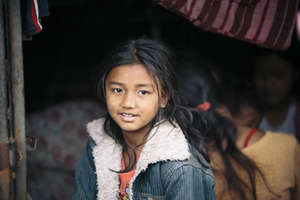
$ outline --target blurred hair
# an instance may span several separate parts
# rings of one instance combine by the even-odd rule
[[[220,99],[220,103],[226,106],[233,117],[235,117],[240,113],[242,105],[248,105],[255,109],[258,113],[263,113],[263,106],[256,95],[255,91],[251,91],[242,89],[232,88],[224,88],[221,92]]]
[[[205,63],[199,63],[195,59],[193,63],[189,57],[189,62],[184,63],[184,58],[178,73],[181,78],[179,82],[181,92],[185,101],[187,101],[190,106],[194,107],[205,102],[210,102],[211,108],[203,112],[199,112],[207,123],[206,126],[206,140],[208,144],[212,144],[220,154],[223,160],[225,172],[224,175],[229,189],[236,192],[240,197],[242,199],[247,199],[245,189],[250,191],[254,199],[257,199],[255,184],[255,172],[262,174],[256,164],[239,150],[236,145],[236,129],[234,123],[229,119],[222,116],[214,110],[219,106],[221,98],[221,93],[222,89],[221,85],[216,82],[210,70],[210,67],[205,65]],[[247,173],[250,184],[250,188],[244,179],[237,174],[232,164],[233,162],[237,164]],[[227,145],[224,149],[222,142],[225,138],[227,142]]]

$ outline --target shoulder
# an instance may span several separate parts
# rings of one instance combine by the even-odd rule
[[[178,199],[172,197],[179,195],[181,199],[214,199],[213,197],[215,193],[213,189],[215,185],[215,180],[212,171],[210,167],[208,168],[199,162],[197,162],[192,159],[188,159],[183,161],[170,161],[164,162],[161,166],[160,180],[163,187],[166,190],[167,196],[170,196],[170,199]]]
[[[242,151],[251,157],[256,160],[262,160],[263,162],[267,162],[267,160],[275,160],[285,162],[293,162],[292,160],[299,148],[299,144],[295,137],[295,136],[282,133],[273,132],[267,131],[265,134],[259,141],[252,145],[244,149]]]
[[[292,135],[281,133],[274,133],[272,135],[274,146],[276,146],[278,150],[278,151],[282,152],[282,156],[285,156],[290,155],[294,158],[299,157],[300,153],[300,145],[298,141],[294,135]]]
[[[265,152],[269,150],[272,150],[273,153],[277,152],[282,152],[286,153],[289,151],[293,151],[298,145],[298,143],[294,135],[286,134],[284,133],[267,131],[260,139],[259,141],[252,145],[248,148],[246,148],[247,150],[250,149],[259,149],[263,148]]]
[[[214,178],[210,165],[204,158],[205,157],[200,157],[200,162],[192,153],[190,157],[191,158],[185,159],[187,160],[175,161],[170,161],[160,162],[161,171],[162,177],[166,181],[170,180],[171,179],[175,179],[180,176],[184,176],[187,178],[196,177],[200,178],[206,182],[208,182],[212,184],[214,184]]]
[[[152,164],[145,172],[145,177],[150,178],[150,180],[154,179],[155,185],[161,185],[161,188],[163,188],[165,199],[172,199],[176,200],[181,199],[215,199],[215,191],[214,193],[215,180],[212,174],[211,168],[204,165],[199,162],[192,156],[185,160],[174,160],[162,161]]]
[[[275,132],[267,131],[265,135],[265,137],[261,138],[267,143],[282,146],[289,146],[294,148],[297,144],[298,143],[294,135],[287,134],[278,132]]]
[[[91,135],[91,133],[99,132],[103,132],[103,127],[105,122],[105,118],[98,118],[100,119],[96,119],[92,121],[87,124],[87,129]]]

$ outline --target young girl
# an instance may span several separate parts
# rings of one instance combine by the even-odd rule
[[[204,122],[198,112],[187,108],[183,106],[177,92],[176,83],[172,69],[174,64],[173,58],[168,48],[160,42],[147,39],[138,39],[127,42],[111,53],[103,66],[104,70],[98,83],[98,90],[106,105],[107,115],[88,124],[88,131],[90,135],[90,139],[76,170],[76,192],[72,200],[104,200],[129,199],[133,200],[152,199],[181,200],[185,199],[210,200],[215,199],[214,186],[214,180],[205,151],[204,138],[207,133]],[[196,119],[200,125],[203,124],[202,128],[196,129],[194,125]]]

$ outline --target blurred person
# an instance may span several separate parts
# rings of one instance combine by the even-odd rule
[[[273,52],[257,56],[254,62],[253,71],[253,79],[256,92],[263,105],[264,111],[264,115],[259,127],[260,129],[265,131],[267,130],[275,132],[281,132],[295,135],[299,140],[300,136],[300,116],[299,118],[300,109],[293,92],[298,75],[295,64],[288,57],[278,53]]]
[[[300,172],[299,168],[300,164],[300,148],[294,136],[283,134],[273,134],[269,131],[265,132],[258,130],[248,141],[246,146],[245,143],[247,137],[252,129],[244,125],[234,122],[230,111],[221,101],[222,94],[221,91],[223,89],[216,81],[208,69],[200,63],[195,63],[192,65],[182,63],[183,68],[179,70],[178,74],[182,77],[179,83],[181,89],[180,91],[190,106],[195,108],[205,115],[215,119],[215,126],[207,125],[209,134],[207,140],[208,146],[207,150],[209,155],[216,182],[215,188],[217,200],[243,200],[247,199],[264,200],[268,199],[277,200],[293,200],[300,199]]]

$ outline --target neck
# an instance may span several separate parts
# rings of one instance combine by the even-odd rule
[[[135,131],[122,131],[124,139],[125,139],[126,143],[136,151],[141,151],[143,147],[146,142],[148,134],[150,130],[150,127],[144,127],[143,129]]]
[[[239,149],[243,149],[246,139],[253,128],[250,128],[245,126],[237,125],[237,132],[236,141],[236,145]],[[265,134],[265,133],[258,129],[257,129],[248,142],[248,146],[249,146],[259,141]]]
[[[284,101],[275,105],[268,105],[270,106],[266,105],[264,108],[264,109],[266,113],[271,112],[281,112],[288,109],[289,106],[291,102],[290,99],[288,99]]]
[[[271,125],[275,126],[279,126],[286,118],[286,116],[289,110],[289,106],[290,104],[288,101],[287,103],[281,104],[274,108],[275,107],[266,107],[265,110],[265,114],[268,121]]]
[[[248,127],[239,125],[236,125],[236,142],[237,146],[242,147],[246,138],[247,137],[249,133],[252,129]]]
[[[237,134],[236,137],[239,138],[240,136],[245,134],[246,132],[246,135],[249,131],[253,130],[252,129],[246,126],[236,125],[236,131],[237,129],[236,134]]]

